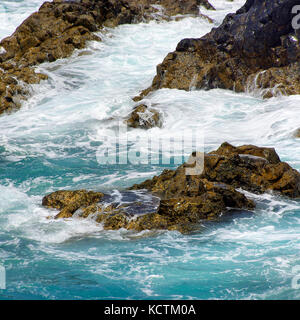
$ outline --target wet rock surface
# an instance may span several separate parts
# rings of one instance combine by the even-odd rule
[[[234,90],[238,92],[259,90],[265,99],[277,95],[291,95],[300,93],[300,30],[293,30],[292,21],[295,16],[292,12],[292,8],[299,4],[299,0],[282,0],[265,1],[247,0],[246,4],[234,14],[227,15],[222,24],[200,39],[183,39],[177,46],[176,51],[168,54],[162,63],[157,66],[157,74],[153,80],[152,86],[145,90],[133,100],[138,101],[151,92],[160,88],[173,88],[189,90],[191,82],[196,89],[205,89],[220,88]]]
[[[250,145],[235,147],[228,143],[224,143],[216,150],[204,155],[204,171],[198,175],[187,175],[186,168],[190,165],[184,164],[174,170],[165,170],[158,176],[131,187],[129,192],[140,192],[145,189],[149,194],[158,199],[158,203],[147,208],[148,211],[138,215],[140,209],[142,212],[143,202],[134,201],[119,205],[114,203],[107,204],[103,199],[103,194],[84,191],[59,191],[46,196],[43,200],[43,205],[62,210],[55,218],[68,218],[72,216],[84,218],[93,216],[95,220],[103,225],[104,229],[116,230],[122,228],[138,231],[155,229],[170,230],[177,230],[181,232],[189,232],[202,221],[217,219],[231,208],[243,210],[251,210],[255,207],[255,203],[236,188],[240,188],[254,193],[275,192],[281,195],[296,198],[300,197],[300,174],[286,163],[282,162],[273,148],[261,148]],[[130,210],[133,206],[135,210]]]
[[[155,127],[161,127],[162,125],[162,117],[161,113],[157,110],[153,108],[150,108],[143,104],[139,105],[139,106],[135,107],[129,117],[125,122],[127,123],[128,127],[134,128],[149,129]]]
[[[10,37],[3,39],[0,43],[0,113],[11,111],[21,106],[21,101],[27,97],[30,91],[28,85],[38,83],[42,80],[46,80],[48,76],[36,72],[34,67],[44,62],[52,62],[58,59],[70,56],[75,49],[83,49],[89,40],[102,40],[94,32],[105,26],[114,27],[121,24],[160,19],[168,20],[172,16],[189,14],[199,16],[199,5],[203,5],[209,9],[214,9],[207,0],[186,0],[182,1],[168,0],[98,0],[83,0],[73,1],[55,0],[51,2],[46,2],[40,7],[39,11],[34,13],[23,22]]]
[[[49,208],[53,208],[61,210],[56,216],[56,218],[67,218],[72,217],[75,212],[80,208],[87,207],[92,204],[99,201],[104,195],[103,193],[83,190],[72,191],[62,190],[61,191],[57,191],[49,195],[44,197],[42,201],[42,205]]]

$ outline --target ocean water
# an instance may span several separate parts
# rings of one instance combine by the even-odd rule
[[[258,203],[254,213],[233,211],[218,222],[202,224],[197,232],[187,235],[171,232],[150,232],[106,231],[92,220],[52,220],[57,211],[44,209],[40,204],[44,195],[59,189],[78,189],[83,188],[110,193],[112,198],[124,201],[131,196],[121,190],[160,173],[166,166],[153,163],[118,165],[101,165],[97,159],[106,146],[113,148],[116,129],[125,130],[123,119],[134,107],[132,97],[151,84],[156,65],[185,37],[200,37],[222,22],[225,14],[239,8],[245,1],[211,0],[217,9],[216,13],[200,9],[214,19],[213,25],[200,18],[186,18],[180,21],[143,23],[136,25],[125,25],[99,33],[102,39],[100,43],[91,42],[86,49],[75,52],[72,57],[39,66],[39,70],[49,75],[49,80],[32,87],[32,96],[17,113],[0,116],[0,263],[6,270],[6,290],[0,290],[0,299],[300,299],[300,289],[295,285],[300,268],[300,202],[268,194],[259,195],[247,194]],[[225,141],[236,145],[247,144],[275,147],[282,159],[300,171],[300,141],[292,137],[294,132],[300,125],[299,114],[300,96],[282,97],[262,100],[258,91],[240,94],[224,90],[194,91],[191,82],[191,92],[163,89],[151,95],[146,102],[160,110],[164,120],[163,127],[149,130],[131,130],[125,135],[132,146],[146,153],[146,144],[149,139],[155,144],[159,139],[167,140],[181,132],[187,132],[187,145],[192,144],[191,131],[201,129],[205,151],[211,151]],[[0,38],[10,35],[21,22],[41,5],[42,0],[7,0],[0,3]],[[139,193],[143,201],[151,204],[151,199]],[[154,160],[160,155],[152,149]],[[181,148],[175,142],[175,152]],[[110,155],[115,156],[114,150],[110,149]],[[168,149],[164,155],[168,160]]]

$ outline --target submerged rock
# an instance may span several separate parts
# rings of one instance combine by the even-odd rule
[[[159,111],[155,109],[151,108],[148,108],[146,105],[142,104],[136,107],[135,107],[126,122],[128,126],[134,128],[149,129],[155,127],[161,127],[162,125],[162,117]]]
[[[117,205],[113,203],[108,205],[103,202],[103,194],[84,191],[58,191],[43,198],[43,205],[62,210],[55,218],[62,218],[74,216],[83,218],[92,217],[106,229],[114,230],[122,228],[139,231],[151,229],[176,230],[183,232],[189,232],[202,221],[216,219],[230,209],[236,209],[251,210],[255,207],[255,203],[241,192],[235,189],[240,188],[251,192],[260,193],[271,191],[293,198],[300,197],[300,174],[286,163],[282,162],[273,148],[261,148],[250,145],[235,147],[225,142],[216,150],[204,155],[204,171],[198,175],[187,175],[186,168],[191,165],[183,164],[175,170],[165,170],[159,175],[140,184],[132,186],[130,190],[139,190],[144,189],[160,199],[159,205],[151,212],[143,214],[134,214],[127,208],[136,204],[134,202],[126,205]],[[140,202],[136,208],[142,205]]]
[[[114,27],[121,24],[161,19],[169,20],[171,16],[188,14],[196,16],[200,15],[198,6],[203,5],[208,9],[214,9],[207,0],[185,0],[181,1],[171,0],[83,0],[73,1],[55,0],[43,4],[38,11],[29,16],[16,30],[13,34],[0,42],[0,114],[21,107],[20,101],[29,95],[28,84],[34,84],[47,79],[47,75],[36,72],[34,66],[46,62],[52,62],[58,59],[69,57],[75,49],[81,49],[85,47],[88,41],[94,40],[98,41],[102,40],[94,32],[105,26]]]
[[[299,0],[285,0],[261,1],[247,0],[246,4],[234,14],[227,15],[222,24],[200,39],[183,39],[177,46],[176,51],[168,54],[162,63],[157,66],[157,73],[150,87],[142,92],[140,96],[133,98],[136,102],[152,91],[161,88],[173,88],[189,90],[191,82],[196,89],[205,89],[220,88],[234,90],[238,92],[247,91],[261,91],[262,95],[267,98],[277,95],[300,94],[300,31],[293,30],[292,23],[293,16],[292,8],[299,4]]]

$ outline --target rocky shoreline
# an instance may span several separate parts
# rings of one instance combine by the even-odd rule
[[[227,15],[221,25],[217,28],[213,28],[211,32],[198,39],[184,39],[178,43],[176,51],[169,53],[161,64],[157,65],[157,73],[150,87],[142,91],[140,95],[133,99],[139,101],[153,91],[162,88],[173,88],[185,90],[189,90],[191,82],[196,89],[211,89],[216,88],[229,89],[238,92],[259,92],[265,98],[281,95],[289,95],[300,94],[300,29],[294,30],[292,26],[293,17],[292,8],[300,3],[296,0],[285,0],[263,1],[247,0],[244,6],[235,13]]]
[[[175,170],[166,170],[160,175],[137,185],[132,186],[129,190],[145,190],[150,195],[159,199],[159,204],[152,212],[144,214],[133,214],[127,209],[133,206],[140,207],[134,202],[126,205],[108,204],[104,201],[106,195],[101,192],[82,190],[60,190],[44,197],[42,203],[45,207],[60,210],[54,218],[92,218],[103,225],[104,229],[115,230],[122,228],[138,231],[149,230],[176,230],[184,233],[190,231],[202,221],[216,219],[233,208],[240,210],[253,210],[256,204],[240,190],[256,193],[273,192],[279,195],[294,198],[300,198],[300,173],[281,160],[274,149],[257,147],[250,145],[236,147],[224,142],[218,149],[204,155],[204,171],[198,175],[186,175],[186,168],[191,165],[184,164]],[[247,0],[246,4],[234,14],[229,14],[224,20],[221,26],[199,39],[183,39],[178,45],[175,52],[170,53],[157,68],[157,74],[151,86],[133,99],[138,102],[153,91],[162,88],[173,88],[189,90],[191,82],[196,89],[224,88],[241,92],[249,90],[260,89],[265,98],[283,94],[300,94],[300,58],[299,33],[291,28],[292,7],[298,2],[294,0],[278,1],[261,1]],[[184,15],[199,16],[199,6],[214,10],[207,0],[144,0],[140,1],[134,0],[81,0],[75,1],[56,0],[43,3],[38,12],[34,13],[19,26],[13,35],[4,39],[0,43],[0,114],[20,108],[22,99],[27,99],[30,85],[47,79],[47,75],[35,72],[35,67],[44,62],[52,62],[58,59],[69,57],[75,50],[84,48],[89,40],[102,40],[94,33],[104,27],[113,27],[127,23],[137,23],[142,21],[180,19]],[[162,126],[162,117],[158,110],[143,104],[136,106],[126,121],[129,127],[146,129]]]
[[[55,218],[92,218],[97,222],[102,224],[105,230],[117,230],[121,228],[138,231],[149,230],[176,230],[183,233],[189,232],[202,221],[209,220],[215,220],[230,209],[251,210],[255,209],[255,203],[243,194],[240,189],[259,194],[266,192],[273,192],[286,197],[295,198],[300,198],[300,173],[281,160],[273,148],[262,148],[250,145],[236,147],[224,142],[218,149],[204,155],[204,169],[201,175],[186,175],[187,164],[183,164],[175,170],[164,170],[162,174],[140,184],[132,186],[129,190],[145,190],[160,199],[157,209],[153,212],[146,214],[129,215],[126,208],[135,205],[135,203],[124,205],[107,204],[101,200],[106,196],[102,193],[83,190],[73,191],[67,191],[63,190],[52,193],[43,198],[43,205],[48,208],[60,209]]]
[[[259,2],[251,0],[247,0],[245,5],[235,13],[227,15],[222,24],[200,39],[184,39],[178,44],[175,52],[169,53],[162,63],[157,66],[157,74],[153,80],[152,85],[132,99],[137,102],[159,88],[171,88],[190,90],[192,82],[195,89],[205,89],[220,88],[233,90],[237,92],[258,92],[265,98],[280,95],[300,94],[300,47],[299,43],[300,31],[292,29],[292,7],[297,4],[297,0]],[[85,48],[88,41],[102,41],[95,33],[105,27],[115,27],[121,24],[144,22],[152,20],[164,20],[179,19],[186,15],[207,17],[199,13],[199,6],[215,10],[208,0],[185,0],[179,2],[175,0],[135,0],[109,1],[82,0],[76,1],[55,0],[45,3],[22,23],[11,36],[0,41],[0,113],[10,112],[21,107],[22,101],[30,95],[30,85],[47,79],[47,75],[36,72],[35,67],[44,62],[52,62],[58,59],[69,57],[75,50]],[[158,111],[154,109],[150,110],[144,104],[137,105],[128,119],[129,126],[147,129],[161,124]],[[152,112],[150,124],[142,120]],[[145,110],[137,113],[136,108]]]
[[[207,0],[185,0],[179,2],[175,0],[103,0],[99,1],[93,0],[80,0],[76,1],[54,0],[50,2],[45,2],[38,11],[29,16],[16,30],[11,36],[4,39],[0,42],[0,113],[13,111],[21,107],[21,101],[29,95],[29,84],[35,84],[47,79],[47,75],[36,72],[34,67],[44,62],[52,62],[58,59],[69,57],[75,50],[84,48],[89,40],[102,41],[94,32],[98,31],[105,27],[114,27],[122,24],[144,22],[152,20],[169,20],[173,17],[178,18],[183,15],[199,16],[199,6],[203,6],[207,9],[215,10]]]

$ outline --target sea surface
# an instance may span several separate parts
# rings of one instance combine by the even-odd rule
[[[258,203],[255,212],[232,212],[216,222],[200,224],[199,230],[185,236],[177,232],[150,232],[106,231],[93,220],[51,220],[58,211],[42,208],[41,202],[44,195],[60,189],[88,189],[102,191],[121,202],[135,196],[151,202],[146,195],[128,195],[123,189],[160,173],[166,167],[177,167],[175,163],[134,162],[126,164],[100,163],[99,159],[107,147],[113,160],[117,151],[125,152],[125,148],[114,149],[117,130],[125,130],[124,117],[135,107],[131,98],[150,85],[157,66],[169,52],[173,51],[180,40],[187,37],[200,37],[221,23],[226,14],[237,10],[245,1],[210,0],[218,11],[200,10],[215,20],[213,25],[204,19],[188,17],[180,21],[143,23],[136,25],[125,25],[99,32],[102,42],[91,42],[86,49],[77,51],[70,58],[42,64],[38,69],[49,75],[49,80],[32,87],[32,96],[17,113],[0,116],[0,265],[6,269],[6,289],[0,291],[0,299],[300,299],[300,289],[295,285],[300,269],[300,202],[269,194],[257,195],[247,194]],[[145,131],[138,129],[130,131],[125,135],[133,149],[139,147],[141,153],[146,152],[149,139],[154,144],[185,132],[187,146],[192,143],[192,132],[201,129],[205,152],[213,150],[225,141],[235,145],[248,144],[270,147],[275,147],[282,160],[300,170],[300,142],[293,137],[293,132],[300,127],[300,96],[278,97],[263,101],[260,90],[251,90],[247,93],[239,94],[225,90],[195,91],[192,82],[190,92],[162,89],[151,95],[146,102],[160,110],[164,119],[163,127]],[[43,0],[0,0],[0,39],[9,36],[22,21],[42,4]],[[159,159],[159,152],[152,148],[153,159]],[[175,152],[179,152],[180,146],[174,142]],[[168,159],[170,155],[166,149],[163,155]]]

